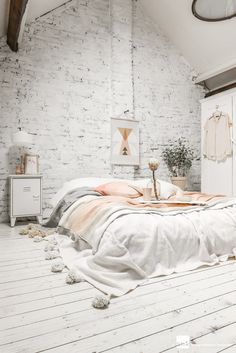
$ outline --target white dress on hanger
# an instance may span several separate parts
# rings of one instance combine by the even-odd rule
[[[205,132],[204,145],[203,152],[203,156],[211,160],[221,161],[225,159],[232,154],[232,145],[230,128],[232,124],[231,120],[228,114],[222,113],[217,114],[215,112],[207,121],[204,128]]]

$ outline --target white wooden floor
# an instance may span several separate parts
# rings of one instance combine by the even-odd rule
[[[66,271],[58,274],[50,273],[51,261],[45,261],[43,248],[46,243],[34,243],[31,239],[18,235],[19,227],[12,229],[6,225],[0,225],[0,353],[33,353],[38,352],[61,353],[126,353],[191,352],[204,353],[213,352],[236,353],[236,262],[231,261],[211,268],[202,268],[191,272],[168,276],[154,279],[127,295],[112,301],[109,308],[105,310],[97,310],[91,307],[91,300],[98,291],[86,282],[73,285],[65,284]],[[191,340],[189,348],[177,347],[176,336],[190,336]]]

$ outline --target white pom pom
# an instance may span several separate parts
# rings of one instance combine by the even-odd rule
[[[219,256],[219,261],[221,262],[225,262],[229,259],[229,255],[225,254],[227,255],[223,255]]]
[[[66,283],[69,284],[77,283],[82,282],[85,280],[79,275],[78,274],[75,270],[70,270],[67,275],[66,279]]]
[[[37,228],[29,230],[28,229],[28,234],[30,238],[35,238],[33,237],[39,236],[44,238],[46,235],[47,234],[43,231],[39,229],[35,229]]]
[[[49,239],[49,243],[55,245],[57,245],[58,244],[55,238],[53,239]]]
[[[47,243],[44,249],[45,252],[50,251],[54,251],[52,250],[58,251],[58,247],[56,245],[49,243]]]
[[[46,241],[47,239],[48,243],[52,244],[57,245],[57,241],[54,235],[50,234],[52,235],[47,235],[45,239]]]
[[[43,238],[39,236],[35,236],[33,239],[34,242],[40,242],[44,239]]]
[[[53,264],[52,264],[51,268],[51,272],[62,272],[65,266],[63,262],[59,260],[58,261]]]
[[[27,226],[27,228],[28,230],[37,229],[37,226],[35,224],[31,223],[30,222]]]
[[[55,251],[48,251],[46,254],[45,258],[46,260],[50,260],[60,257],[60,253],[59,252],[54,250]]]
[[[28,229],[26,228],[24,228],[20,230],[19,233],[21,235],[28,235]]]
[[[233,256],[236,258],[236,248],[233,248],[232,251]]]
[[[93,299],[92,304],[93,307],[98,309],[102,309],[107,308],[110,302],[109,297],[108,297],[104,295],[101,295],[97,296]]]

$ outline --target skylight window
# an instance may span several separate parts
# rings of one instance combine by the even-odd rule
[[[195,17],[196,17],[201,20],[214,22],[215,21],[221,21],[225,20],[230,19],[235,16],[236,16],[236,0],[194,0],[192,4],[192,11]]]

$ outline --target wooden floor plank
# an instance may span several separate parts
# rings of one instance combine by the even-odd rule
[[[44,255],[41,249],[35,249],[28,251],[24,253],[25,252],[21,253],[20,250],[18,253],[11,255],[11,256],[7,254],[3,256],[1,256],[0,261],[1,264],[4,264],[12,262],[18,260],[26,259],[39,258],[43,258],[43,254]]]
[[[38,260],[36,259],[42,257],[43,253],[41,252],[40,256],[38,256],[27,258],[17,259],[13,259],[7,258],[6,262],[5,260],[0,263],[0,269],[5,268],[9,266],[12,266],[22,264],[29,263],[33,263]]]
[[[236,351],[236,343],[235,343],[229,347],[225,348],[222,349],[217,352],[218,353],[235,353]]]
[[[0,285],[0,298],[10,296],[17,296],[18,294],[31,293],[35,291],[39,291],[45,289],[57,287],[60,285],[65,284],[65,277],[63,272],[59,277],[59,275],[51,272],[48,272],[48,274],[41,277],[32,278],[28,279],[22,280],[19,282],[12,282],[1,284]]]
[[[48,264],[48,267],[39,268],[33,269],[27,269],[24,271],[13,272],[7,273],[9,272],[0,275],[0,284],[5,284],[13,282],[15,283],[18,282],[18,283],[24,280],[28,280],[32,278],[36,278],[46,276],[48,276],[50,273],[51,264]]]
[[[32,301],[14,305],[11,305],[0,308],[0,320],[3,318],[12,317],[16,315],[24,314],[28,313],[32,313],[38,310],[55,307],[69,303],[71,303],[90,298],[92,298],[99,293],[98,289],[93,288],[85,290],[75,290],[57,295],[48,296],[47,298]]]
[[[48,267],[49,266],[49,262],[44,260],[36,261],[35,261],[31,263],[23,262],[24,263],[5,265],[0,267],[0,276],[1,278],[2,274],[13,271],[15,272],[19,270],[23,270],[27,269],[38,268]]]
[[[39,301],[39,300],[58,296],[63,295],[67,293],[71,293],[80,291],[81,290],[86,290],[93,287],[86,282],[80,283],[82,284],[73,285],[73,286],[66,284],[64,278],[63,281],[60,285],[54,287],[50,287],[46,289],[43,289],[27,293],[10,296],[6,296],[0,300],[0,308],[9,306],[13,307],[20,304],[29,303]],[[53,285],[54,281],[52,281]]]

